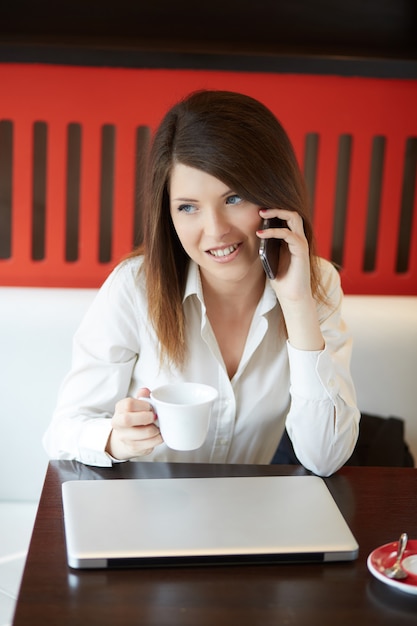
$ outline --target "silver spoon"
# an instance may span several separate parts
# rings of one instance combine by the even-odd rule
[[[402,533],[398,542],[397,553],[397,557],[395,562],[393,566],[388,568],[384,570],[384,573],[387,577],[395,579],[403,579],[407,577],[407,573],[402,569],[401,565],[401,561],[407,544],[408,538],[407,533]]]

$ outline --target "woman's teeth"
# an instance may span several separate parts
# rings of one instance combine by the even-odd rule
[[[236,250],[238,246],[235,244],[222,249],[209,250],[210,254],[216,257],[222,257],[230,255],[230,254]]]

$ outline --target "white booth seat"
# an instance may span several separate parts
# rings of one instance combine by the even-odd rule
[[[73,289],[1,287],[0,292],[0,366],[1,430],[2,452],[0,456],[0,501],[38,501],[48,460],[42,446],[41,438],[50,420],[56,402],[59,385],[70,366],[72,337],[85,311],[96,293],[95,289]],[[405,437],[414,458],[417,462],[417,297],[345,296],[344,317],[352,332],[354,341],[352,372],[356,384],[359,408],[364,412],[386,417],[395,416],[405,420]]]
[[[42,445],[41,439],[50,419],[56,403],[59,386],[71,363],[72,336],[97,290],[90,289],[73,289],[2,287],[0,293],[0,404],[2,452],[0,456],[0,500],[38,500],[41,491],[48,459]]]
[[[376,414],[385,417],[396,417],[404,419],[405,439],[417,464],[417,296],[345,296],[343,308],[344,317],[353,335],[353,350],[351,368],[357,393],[358,405],[362,413]]]

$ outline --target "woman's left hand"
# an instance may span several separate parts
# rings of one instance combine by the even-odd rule
[[[311,278],[309,254],[309,246],[304,232],[303,221],[301,217],[297,212],[283,209],[260,209],[260,215],[263,219],[277,217],[286,222],[286,228],[273,228],[257,231],[257,236],[263,239],[278,238],[287,245],[281,245],[277,275],[271,284],[276,293],[280,303],[297,301],[312,297],[311,290]]]
[[[311,286],[311,270],[308,241],[305,235],[301,216],[297,212],[281,209],[260,210],[261,217],[266,218],[278,217],[286,222],[286,228],[273,228],[256,232],[260,238],[271,238],[275,237],[280,239],[285,243],[281,245],[277,276],[270,282],[276,294],[284,316],[289,340],[294,347],[303,350],[315,351],[324,349],[324,341],[318,319],[316,302],[313,296]]]

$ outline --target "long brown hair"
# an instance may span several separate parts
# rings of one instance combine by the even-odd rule
[[[263,207],[278,207],[296,211],[302,216],[310,251],[312,291],[315,296],[320,298],[320,288],[312,227],[309,215],[309,206],[305,184],[290,141],[281,124],[268,108],[253,98],[236,92],[203,90],[191,94],[172,107],[165,116],[153,138],[148,166],[146,191],[144,201],[143,244],[132,255],[143,254],[149,306],[149,316],[160,342],[162,358],[181,366],[186,356],[184,312],[182,302],[189,260],[175,232],[170,215],[169,194],[169,181],[173,165],[180,163],[203,171],[219,179],[243,198]]]

